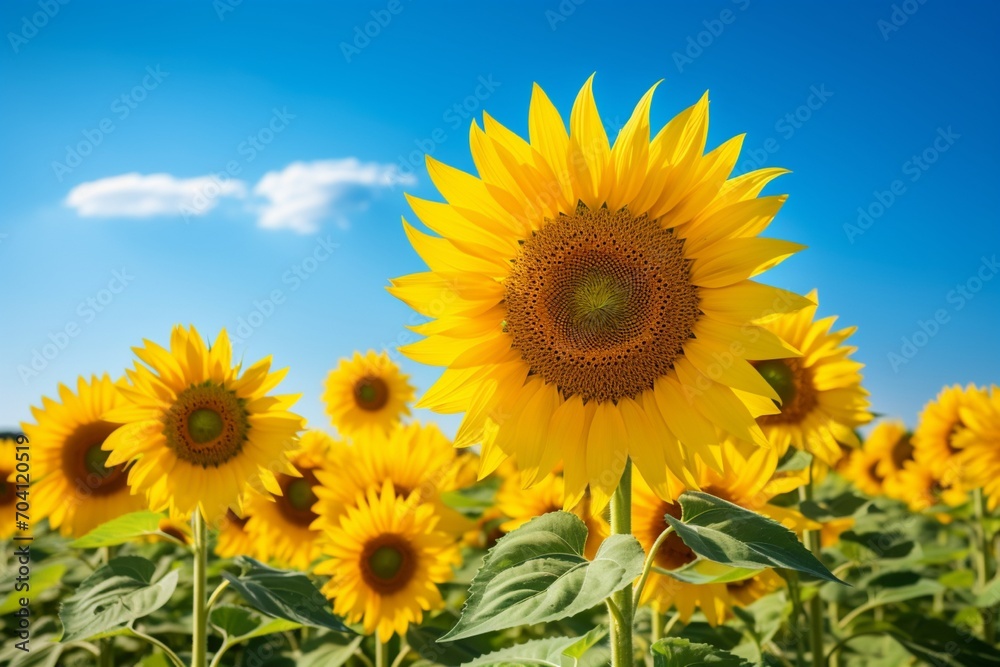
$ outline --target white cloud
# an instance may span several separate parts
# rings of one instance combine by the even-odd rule
[[[290,229],[299,233],[315,232],[324,218],[332,217],[340,227],[347,227],[350,213],[365,210],[378,190],[398,185],[411,185],[415,183],[414,175],[401,173],[395,164],[363,163],[353,158],[291,163],[282,170],[267,172],[254,188],[254,194],[269,200],[259,208],[258,226],[269,229]]]
[[[80,217],[123,217],[142,218],[165,215],[173,215],[187,217],[191,215],[203,215],[213,209],[222,197],[245,198],[247,186],[241,181],[230,179],[223,181],[214,176],[205,176],[183,179],[165,173],[145,175],[137,173],[129,173],[79,184],[70,191],[65,201],[66,205],[76,210]]]

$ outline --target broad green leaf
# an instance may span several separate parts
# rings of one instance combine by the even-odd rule
[[[20,598],[25,597],[32,601],[36,600],[39,594],[60,584],[67,568],[64,563],[55,563],[47,565],[41,565],[31,569],[30,580],[30,591],[19,591],[15,588],[10,591],[0,604],[0,615],[6,615],[20,608]]]
[[[629,535],[613,535],[602,543],[592,562],[582,556],[588,531],[582,520],[569,512],[552,512],[536,518],[501,539],[488,553],[482,568],[473,580],[467,601],[457,624],[441,641],[448,641],[528,624],[550,622],[582,612],[600,604],[612,593],[631,585],[643,569],[644,553],[637,540]]]
[[[245,607],[226,605],[220,605],[212,610],[209,617],[209,622],[223,634],[227,642],[234,644],[260,636],[282,632],[302,627],[300,623],[287,620],[265,617]]]
[[[856,511],[869,502],[869,499],[858,496],[850,492],[845,492],[833,498],[823,501],[805,500],[800,503],[800,510],[803,515],[812,520],[824,522],[853,515]]]
[[[983,608],[991,608],[1000,605],[1000,574],[990,582],[986,586],[976,597],[974,603],[976,607]]]
[[[811,464],[813,459],[813,455],[803,450],[790,448],[778,463],[777,472],[793,472],[807,469]]]
[[[123,544],[142,537],[156,536],[177,542],[177,539],[159,530],[160,521],[165,518],[163,514],[146,511],[141,511],[124,515],[100,525],[85,535],[69,544],[72,548],[86,549]]]
[[[912,585],[918,583],[922,578],[919,573],[905,570],[899,571],[891,571],[877,574],[869,578],[861,584],[863,588],[895,588]]]
[[[336,633],[322,638],[322,643],[316,642],[310,642],[303,646],[303,656],[296,661],[297,667],[339,667],[345,664],[354,656],[364,639],[362,635],[355,636],[345,643],[339,643],[348,639]]]
[[[175,570],[170,572],[154,583],[152,579],[155,571],[155,563],[137,556],[127,556],[113,559],[107,564],[99,568],[82,582],[77,592],[65,600],[59,614],[64,627],[62,643],[95,637],[120,629],[135,620],[144,617],[166,604],[176,587],[179,573]]]
[[[753,667],[750,663],[730,653],[707,644],[693,643],[686,639],[680,638],[667,638],[659,641],[652,645],[651,650],[653,657],[654,667],[695,667],[699,666],[726,667]]]
[[[851,621],[867,611],[886,605],[893,604],[923,597],[930,597],[945,590],[944,586],[936,581],[925,579],[911,585],[876,590],[869,601],[853,609],[841,619],[841,627],[846,627]]]
[[[468,662],[463,663],[461,667],[521,667],[527,665],[538,665],[548,667],[604,667],[608,661],[608,650],[592,648],[607,634],[606,628],[598,627],[581,637],[556,637],[533,640],[495,651]]]
[[[892,620],[893,630],[888,633],[914,656],[932,665],[955,667],[1000,667],[1000,649],[990,645],[972,635],[968,628],[958,629],[941,620],[927,617],[917,614],[904,614]]]
[[[695,584],[727,583],[745,580],[760,573],[760,568],[741,568],[733,567],[702,558],[698,558],[690,563],[672,570],[668,570],[654,566],[654,568],[658,573],[667,575],[684,582]]]
[[[951,589],[970,589],[975,585],[976,579],[976,575],[971,569],[959,569],[942,574],[938,579],[939,583]]]
[[[679,499],[682,509],[681,520],[666,514],[665,519],[687,546],[700,556],[729,566],[753,569],[772,567],[801,571],[826,581],[839,581],[796,537],[794,533],[775,521],[703,492],[684,492]]]
[[[0,665],[5,665],[11,667],[57,667],[66,646],[59,643],[56,635],[46,634],[32,635],[26,645],[29,651],[24,651],[17,647],[17,643],[23,640],[14,637],[12,635],[4,637],[5,643],[0,649]]]
[[[308,577],[300,572],[276,570],[246,556],[240,556],[235,561],[244,571],[239,577],[224,571],[222,575],[250,606],[266,615],[307,626],[351,633],[350,629],[330,610],[331,604]]]
[[[428,665],[459,665],[491,651],[496,647],[487,638],[481,636],[439,643],[440,639],[454,626],[458,619],[458,613],[447,609],[438,614],[425,618],[421,624],[409,624],[406,635],[406,641],[414,652],[426,660]]]

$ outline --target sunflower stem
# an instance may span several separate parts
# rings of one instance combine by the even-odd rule
[[[375,638],[376,648],[375,653],[376,661],[375,663],[376,667],[389,667],[389,647],[388,642],[383,641],[380,630],[376,630],[376,634]]]
[[[974,489],[972,501],[976,526],[975,530],[977,538],[974,542],[974,554],[977,576],[977,588],[980,593],[984,591],[991,578],[989,558],[991,539],[987,526],[988,509],[982,487]],[[980,610],[983,622],[983,639],[991,645],[995,643],[995,619],[992,607]]]
[[[811,656],[814,667],[826,667],[824,640],[824,606],[818,590],[810,598],[808,612]],[[806,545],[817,559],[821,559],[821,536],[820,531],[810,530],[804,534]],[[800,500],[812,500],[814,493],[813,481],[815,461],[813,459],[810,463],[809,474],[809,481],[804,487],[800,487]]]
[[[192,648],[192,667],[207,667],[207,615],[208,609],[206,595],[207,547],[207,536],[206,523],[201,513],[200,508],[196,508],[192,516],[193,552],[194,557],[193,574],[193,625]]]
[[[620,612],[620,618],[613,617],[611,628],[612,667],[633,667],[634,654],[632,630],[634,614],[633,610],[634,604],[632,587],[628,587],[612,595],[611,600]],[[631,487],[632,465],[628,458],[618,485],[611,499],[610,506],[611,534],[631,534]]]

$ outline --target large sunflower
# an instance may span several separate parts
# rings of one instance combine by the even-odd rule
[[[957,457],[957,462],[960,469],[966,471],[967,483],[973,487],[982,487],[988,499],[989,510],[994,511],[1000,503],[1000,387],[994,384],[988,392],[984,390],[976,392],[965,406],[960,409],[961,420],[967,426],[955,436],[955,445],[961,450]]]
[[[472,529],[472,523],[441,502],[441,493],[458,489],[475,481],[468,478],[467,457],[459,454],[436,425],[413,422],[405,425],[397,425],[388,435],[375,434],[363,444],[339,445],[335,456],[337,465],[314,471],[319,484],[314,490],[318,500],[314,509],[317,515],[316,528],[337,524],[345,510],[370,491],[379,491],[387,480],[392,482],[395,492],[411,505],[430,503],[437,509],[441,529],[460,534]]]
[[[17,447],[17,443],[13,438],[0,438],[0,478],[0,539],[10,538],[15,533],[16,505],[18,499],[17,495],[15,471]]]
[[[299,475],[278,474],[277,479],[282,491],[280,495],[264,494],[252,492],[247,496],[246,508],[250,516],[245,529],[255,543],[258,551],[266,551],[282,565],[304,570],[319,556],[319,539],[322,534],[319,528],[311,528],[319,516],[312,509],[318,500],[313,488],[319,485],[316,472],[331,463],[330,455],[335,445],[329,435],[317,430],[310,430],[301,436],[297,448],[288,455]]]
[[[362,622],[366,633],[378,632],[382,641],[388,641],[394,632],[404,637],[409,623],[420,623],[424,611],[441,608],[444,603],[437,585],[448,581],[453,576],[453,567],[461,563],[456,538],[436,529],[437,518],[432,506],[425,504],[410,509],[401,497],[395,496],[391,481],[386,481],[380,493],[371,490],[343,515],[338,525],[329,529],[328,539],[324,541],[324,553],[330,557],[315,568],[317,574],[330,575],[331,579],[321,589],[333,601],[335,613],[346,617],[349,622]]]
[[[912,434],[903,422],[898,420],[887,420],[881,422],[874,427],[860,448],[855,449],[843,469],[844,476],[851,481],[863,492],[873,497],[885,494],[885,482],[903,469],[905,462],[913,460]]]
[[[831,332],[836,316],[814,320],[818,303],[817,293],[814,289],[807,297],[815,303],[797,312],[773,318],[764,324],[768,329],[801,351],[802,357],[768,360],[756,363],[756,367],[781,398],[780,413],[762,416],[758,421],[771,441],[782,454],[791,446],[810,452],[827,465],[834,466],[843,455],[840,442],[855,447],[861,446],[853,429],[870,421],[868,392],[861,387],[861,363],[849,358],[856,348],[845,344],[856,328],[851,327]]]
[[[534,89],[528,117],[530,144],[484,114],[485,132],[472,123],[471,147],[479,178],[427,158],[428,171],[447,203],[408,198],[417,216],[440,237],[427,235],[404,223],[405,232],[431,271],[392,280],[390,291],[432,321],[413,328],[427,338],[402,349],[414,360],[447,368],[418,405],[442,412],[466,412],[455,445],[483,444],[483,476],[507,456],[513,456],[528,486],[565,461],[566,507],[575,506],[589,486],[597,508],[605,506],[630,456],[659,494],[666,495],[666,468],[683,477],[687,452],[713,461],[718,444],[716,425],[748,441],[767,443],[754,418],[772,412],[777,395],[747,361],[793,357],[795,350],[754,322],[773,313],[793,311],[808,303],[801,297],[749,280],[802,248],[795,243],[758,237],[784,202],[785,196],[757,197],[765,185],[784,170],[764,169],[727,180],[740,152],[741,136],[704,155],[708,122],[708,96],[675,117],[650,141],[651,88],[611,146],[602,125],[588,79],[572,108],[568,131],[555,107],[537,85]]]
[[[109,375],[100,377],[92,376],[90,380],[80,377],[75,391],[60,383],[58,401],[43,396],[42,407],[31,408],[35,423],[23,423],[22,427],[30,442],[32,471],[31,503],[34,519],[47,517],[51,527],[64,535],[79,537],[101,524],[122,515],[146,508],[145,498],[132,494],[127,483],[127,462],[112,462],[101,446],[118,426],[102,418],[105,412],[125,404]]]
[[[954,455],[960,450],[956,443],[956,437],[966,426],[961,410],[975,404],[982,405],[982,400],[987,394],[985,390],[970,384],[964,388],[958,385],[943,388],[935,400],[929,402],[921,413],[917,427],[913,434],[913,445],[916,457],[926,464],[939,479],[951,485],[964,485],[969,474],[975,474],[975,464],[963,471],[961,463]]]
[[[323,397],[327,412],[335,428],[345,437],[353,437],[371,432],[388,432],[406,415],[410,414],[408,403],[414,399],[414,388],[385,352],[379,354],[371,350],[363,355],[356,351],[352,359],[342,358],[337,367],[327,375]]]
[[[242,498],[248,486],[280,493],[274,473],[296,474],[285,456],[304,420],[288,411],[299,396],[267,394],[279,383],[286,371],[269,372],[271,361],[268,357],[242,372],[241,365],[231,366],[231,344],[224,329],[209,348],[196,330],[174,327],[168,350],[151,341],[133,351],[146,366],[136,362],[135,369],[127,372],[131,384],[120,389],[127,403],[106,413],[103,419],[123,425],[104,441],[103,449],[110,451],[108,465],[132,464],[127,480],[134,492],[145,494],[153,511],[169,509],[172,516],[186,519],[197,507],[208,521],[216,524],[230,508],[240,514]]]
[[[501,532],[511,532],[535,517],[551,512],[560,510],[564,507],[565,484],[561,475],[551,474],[527,489],[524,489],[517,473],[504,480],[496,496],[495,503],[501,515],[507,517],[506,521],[500,525]],[[610,533],[610,525],[601,513],[594,512],[590,499],[586,497],[571,510],[586,524],[588,532],[585,548],[585,557],[593,558],[602,542]]]

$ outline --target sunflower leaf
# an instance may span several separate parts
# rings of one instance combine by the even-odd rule
[[[150,560],[136,556],[127,556],[113,559],[99,568],[82,582],[76,592],[64,602],[59,614],[64,627],[63,643],[102,636],[120,629],[133,621],[148,615],[165,605],[169,600],[177,585],[178,570],[171,571],[153,584],[152,580],[156,567]]]
[[[113,546],[133,541],[137,538],[154,535],[177,542],[175,538],[159,530],[160,522],[166,517],[162,514],[148,511],[140,511],[127,514],[102,524],[69,544],[72,548],[88,549],[106,546]]]
[[[602,603],[609,595],[628,586],[641,574],[644,558],[642,548],[633,536],[613,535],[602,544],[593,561],[587,560],[583,554],[588,530],[582,520],[569,512],[552,512],[536,518],[500,539],[487,555],[482,567],[473,580],[468,599],[458,622],[440,641],[450,641],[522,625],[555,621],[587,610]]]
[[[540,665],[554,667],[602,667],[608,663],[609,651],[605,648],[593,650],[608,632],[605,627],[597,627],[581,637],[554,637],[527,641],[507,648],[497,650],[464,663],[460,667],[521,667],[525,665]]]
[[[681,520],[666,514],[665,519],[687,546],[701,557],[733,567],[755,569],[771,567],[795,570],[809,574],[823,580],[840,582],[796,537],[791,531],[775,521],[726,501],[702,492],[684,492],[679,499],[682,510]]]
[[[228,572],[222,572],[223,576],[251,607],[268,616],[316,628],[324,628],[341,632],[353,633],[341,620],[331,612],[329,602],[306,575],[298,572],[273,569],[247,556],[240,556],[234,561],[243,568],[243,573],[238,577]]]
[[[707,644],[695,643],[683,638],[667,638],[659,641],[652,645],[651,650],[653,657],[654,667],[687,667],[693,665],[702,665],[714,667],[752,667],[750,663],[735,655]]]

